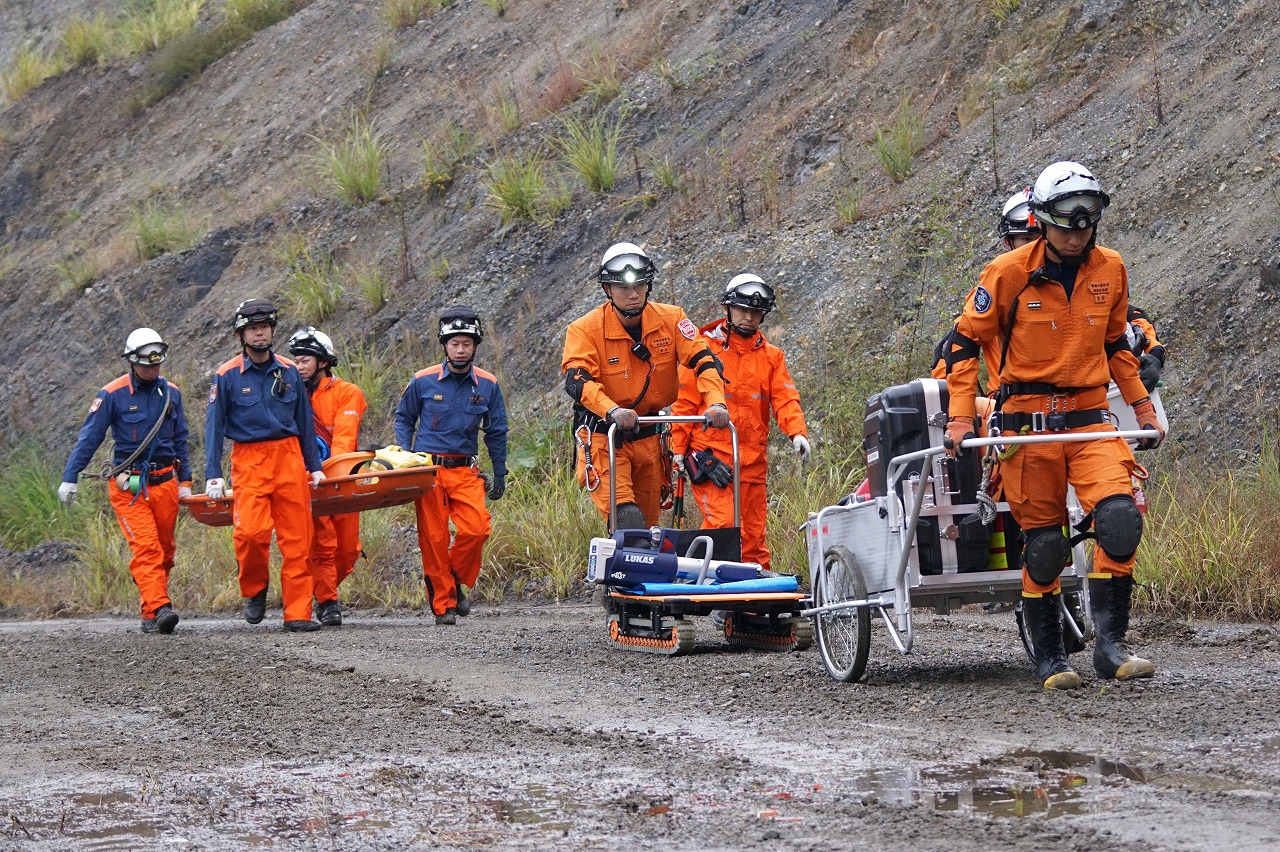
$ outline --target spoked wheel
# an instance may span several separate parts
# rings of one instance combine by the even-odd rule
[[[855,682],[864,675],[870,647],[871,615],[869,608],[859,607],[819,613],[814,616],[819,649],[825,668],[833,679],[844,682]],[[815,582],[813,591],[815,608],[821,608],[856,600],[866,600],[867,592],[865,582],[851,552],[845,547],[837,545],[827,549],[821,571]]]
[[[1089,631],[1089,626],[1084,619],[1080,593],[1064,593],[1064,602],[1073,619],[1087,638]],[[1019,600],[1015,607],[1015,616],[1021,641],[1028,658],[1035,664],[1035,657],[1030,635],[1026,627],[1023,611],[1023,601]],[[1087,645],[1085,638],[1078,637],[1064,619],[1062,627],[1064,650],[1069,655],[1083,651]]]

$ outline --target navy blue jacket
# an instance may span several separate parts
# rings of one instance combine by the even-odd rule
[[[110,427],[115,445],[113,465],[119,464],[129,457],[151,430],[163,409],[165,394],[171,395],[170,407],[164,422],[153,441],[150,454],[151,470],[161,469],[176,463],[178,482],[190,482],[191,474],[188,453],[188,429],[180,390],[162,376],[145,390],[130,371],[103,387],[95,397],[64,470],[62,481],[75,483],[80,472],[88,465]],[[133,465],[138,466],[148,457],[145,449]]]
[[[218,369],[209,393],[206,426],[206,479],[222,478],[222,458],[224,438],[237,443],[252,443],[295,437],[299,439],[307,470],[314,472],[321,468],[308,392],[293,362],[272,353],[271,359],[259,365],[242,355],[229,360]]]
[[[495,375],[474,366],[465,374],[454,374],[442,364],[419,371],[409,383],[402,395],[395,414],[395,441],[403,449],[440,455],[475,456],[478,451],[478,430],[484,429],[486,446],[496,476],[506,476],[508,424],[504,400]]]

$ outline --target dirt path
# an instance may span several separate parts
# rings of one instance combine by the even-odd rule
[[[408,614],[352,613],[342,630],[297,637],[262,626],[222,618],[187,618],[174,637],[141,636],[133,619],[0,623],[0,848],[227,848],[270,844],[327,848],[516,848],[985,850],[990,849],[1264,849],[1280,845],[1280,632],[1267,626],[1138,623],[1138,644],[1158,665],[1157,678],[1147,684],[1102,686],[1082,659],[1087,687],[1072,694],[1043,694],[1034,687],[1009,614],[917,617],[916,652],[900,657],[877,628],[867,683],[847,686],[828,680],[815,649],[794,655],[735,652],[703,637],[689,658],[666,659],[609,648],[597,608],[548,606],[481,609],[452,630]]]

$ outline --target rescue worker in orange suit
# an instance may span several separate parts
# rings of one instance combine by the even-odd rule
[[[128,372],[104,386],[95,397],[65,467],[57,495],[64,505],[73,501],[78,491],[77,476],[89,463],[110,428],[115,446],[111,470],[116,474],[107,485],[109,499],[133,556],[128,567],[140,594],[142,633],[172,634],[180,620],[168,592],[168,580],[174,564],[175,543],[174,534],[180,498],[191,496],[191,475],[188,454],[188,428],[179,388],[160,374],[169,347],[159,334],[151,328],[139,328],[127,335],[123,355],[130,365]]]
[[[470,614],[470,602],[463,587],[473,588],[480,572],[483,546],[491,532],[491,517],[484,500],[499,500],[505,491],[508,424],[504,399],[496,377],[472,363],[484,335],[480,318],[473,309],[459,305],[441,313],[438,338],[445,351],[445,362],[417,372],[404,391],[395,412],[395,440],[402,447],[431,455],[438,469],[436,485],[414,503],[428,598],[438,625],[456,625],[456,617]],[[493,472],[488,489],[477,466],[478,432],[482,430]],[[450,545],[450,520],[457,530]]]
[[[332,340],[324,333],[310,326],[295,332],[289,341],[289,350],[310,397],[317,447],[322,464],[331,457],[357,450],[362,417],[368,407],[361,389],[332,374],[337,360]],[[359,512],[346,514],[313,516],[314,531],[310,562],[313,579],[317,619],[323,626],[342,626],[342,610],[338,598],[338,587],[352,571],[361,553],[359,538]]]
[[[1014,193],[1005,202],[997,228],[997,233],[1007,250],[1013,250],[1034,241],[1039,235],[1040,231],[1030,207],[1032,190],[1028,188]],[[945,379],[947,370],[946,357],[950,349],[950,338],[959,317],[957,316],[951,328],[937,343],[935,347],[931,376],[936,379]],[[992,340],[984,347],[983,354],[988,373],[988,387],[994,392],[999,381],[995,375],[1000,347],[998,340]],[[980,422],[986,418],[980,415]]]
[[[1141,441],[1139,448],[1156,447],[1165,434],[1138,374],[1138,363],[1127,345],[1128,275],[1119,253],[1096,245],[1096,227],[1110,199],[1094,176],[1078,162],[1057,162],[1044,169],[1034,185],[1032,207],[1041,228],[1041,239],[992,260],[967,300],[948,358],[949,416],[944,444],[949,454],[958,454],[960,441],[973,436],[980,350],[994,338],[1003,341],[999,370],[1000,427],[1005,433],[1114,432],[1107,418],[1107,381],[1114,379],[1141,428],[1156,431],[1160,437]],[[1059,611],[1060,580],[1070,548],[1063,531],[1068,482],[1074,487],[1083,509],[1091,516],[1097,544],[1088,586],[1096,633],[1094,665],[1099,677],[1124,680],[1153,676],[1153,664],[1130,653],[1125,641],[1133,586],[1132,570],[1144,523],[1131,493],[1132,452],[1121,439],[1022,445],[1001,463],[1006,498],[1025,536],[1023,575],[1023,612],[1041,682],[1048,690],[1079,687],[1080,677],[1067,663]]]
[[[741,558],[770,570],[770,554],[765,537],[767,506],[768,440],[771,417],[775,419],[803,463],[812,453],[799,394],[787,368],[783,350],[767,341],[758,328],[776,304],[775,291],[758,276],[746,272],[731,279],[720,301],[726,308],[726,317],[705,325],[699,333],[723,366],[727,407],[739,436]],[[731,437],[727,430],[707,431],[695,429],[692,423],[673,424],[671,441],[678,469],[695,471],[691,490],[703,516],[702,529],[734,527],[731,473],[718,479],[699,473],[704,466],[733,459]],[[695,415],[700,401],[693,370],[682,366],[679,396],[672,407],[672,415]]]
[[[311,619],[314,586],[309,561],[312,537],[311,488],[323,481],[311,408],[301,375],[293,363],[271,351],[278,316],[274,304],[264,299],[249,299],[238,305],[232,325],[242,347],[241,354],[219,366],[209,393],[206,426],[206,494],[213,499],[233,496],[233,537],[246,622],[258,625],[264,618],[268,588],[270,547],[273,529],[282,560],[280,572],[284,610],[284,628],[291,633],[319,630],[321,625]],[[230,485],[222,477],[223,439],[232,441]]]
[[[661,510],[662,488],[671,478],[656,425],[639,426],[637,417],[655,415],[677,400],[680,364],[693,371],[691,399],[703,405],[708,427],[724,429],[730,422],[720,367],[708,345],[680,307],[648,300],[657,270],[647,254],[637,245],[621,241],[604,253],[597,276],[607,300],[568,326],[561,367],[567,392],[574,402],[573,428],[577,445],[577,476],[608,524],[612,502],[616,502],[618,528],[641,528],[657,524]],[[608,429],[616,423],[616,496],[609,493]]]
[[[1143,309],[1131,305],[1128,314],[1129,327],[1128,334],[1131,351],[1138,358],[1140,367],[1140,378],[1148,392],[1153,391],[1158,385],[1166,359],[1165,348],[1158,338],[1155,326]]]

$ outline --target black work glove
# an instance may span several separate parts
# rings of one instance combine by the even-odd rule
[[[731,467],[716,457],[710,448],[686,455],[685,462],[686,466],[690,473],[692,483],[699,483],[708,481],[720,488],[727,487],[733,480],[733,471]]]
[[[487,496],[489,500],[496,501],[500,499],[505,492],[505,473],[501,473],[495,472],[492,476],[489,485]]]
[[[1139,358],[1139,376],[1146,390],[1150,392],[1155,389],[1160,379],[1162,369],[1162,365],[1158,357],[1144,353]]]

